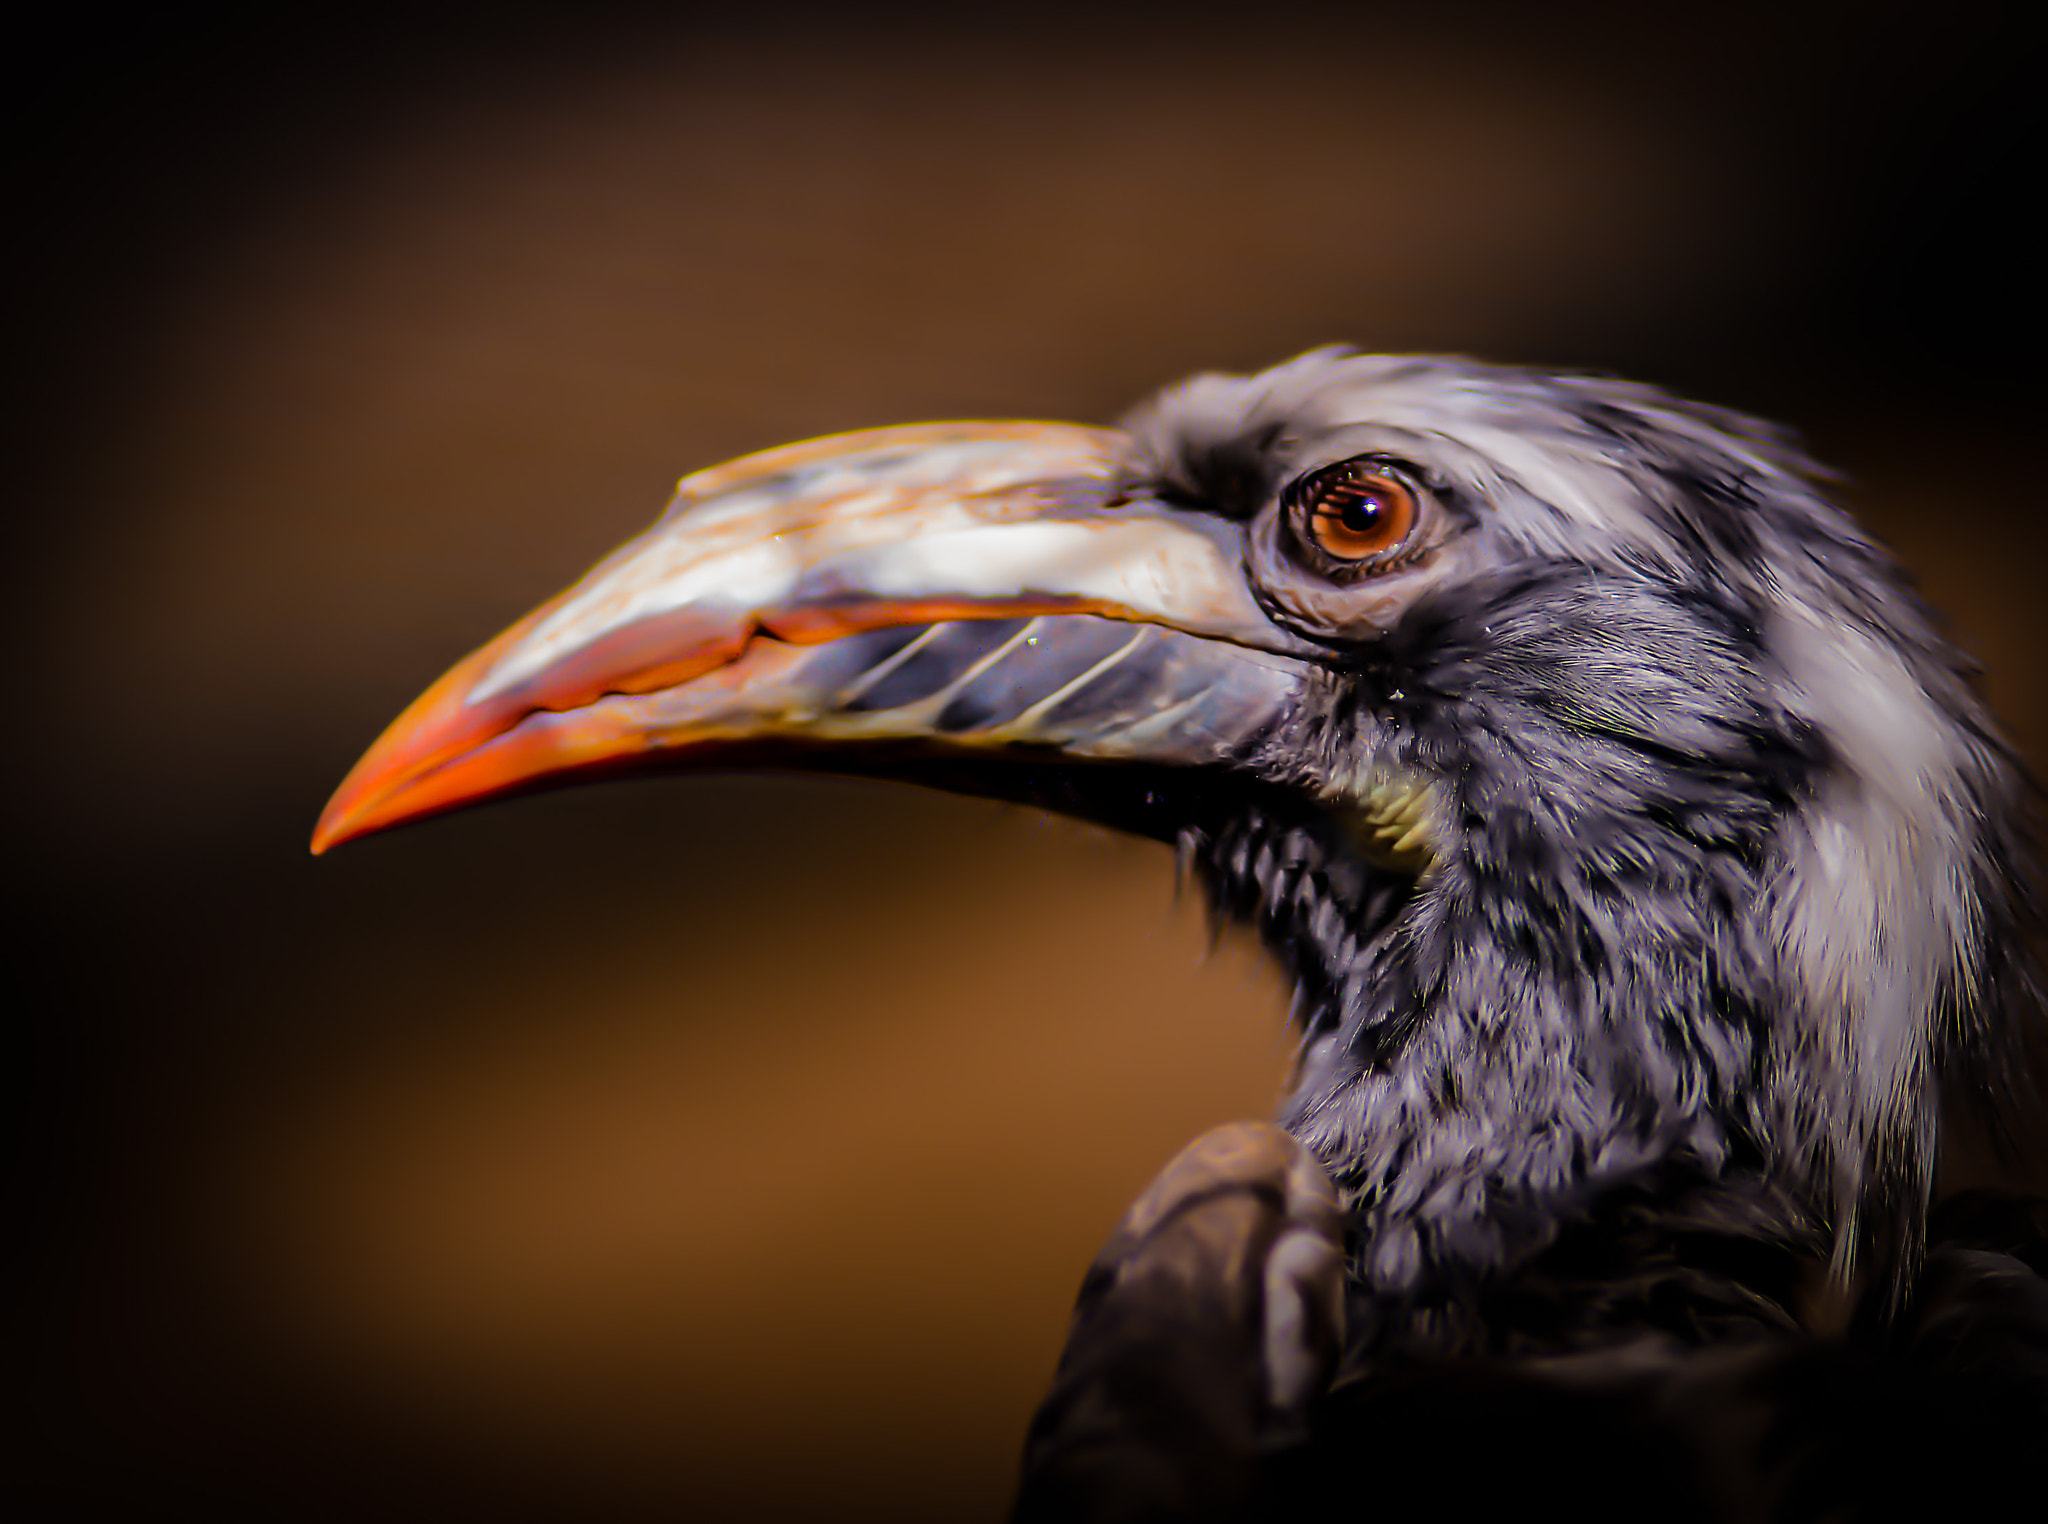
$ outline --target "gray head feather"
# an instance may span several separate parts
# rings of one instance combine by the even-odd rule
[[[1427,780],[1441,803],[1436,864],[1413,887],[1390,888],[1312,816],[1250,819],[1190,843],[1222,907],[1257,921],[1301,980],[1306,1048],[1285,1121],[1329,1163],[1369,1226],[1361,1273],[1382,1286],[1410,1285],[1430,1264],[1501,1264],[1539,1244],[1562,1208],[1611,1182],[1677,1161],[1711,1173],[1744,1163],[1793,1188],[1848,1255],[1872,1239],[1911,1251],[1933,1168],[1938,1080],[2000,1085],[2019,1025],[2034,1011],[2029,784],[1971,685],[1971,670],[1890,559],[1820,494],[1820,474],[1778,430],[1637,385],[1430,357],[1369,357],[1329,348],[1255,376],[1200,375],[1161,394],[1130,418],[1135,480],[1256,525],[1287,482],[1320,465],[1366,454],[1407,462],[1457,522],[1455,564],[1386,626],[1343,641],[1282,728],[1242,764],[1295,791],[1329,799],[1392,773]]]

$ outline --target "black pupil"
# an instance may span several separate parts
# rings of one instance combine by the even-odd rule
[[[1367,535],[1377,528],[1386,508],[1380,494],[1368,492],[1362,495],[1341,497],[1338,504],[1339,519],[1347,532],[1360,535]]]
[[[1353,535],[1369,536],[1379,528],[1388,510],[1384,493],[1377,484],[1352,480],[1335,483],[1321,506],[1321,514],[1335,517],[1345,532]]]

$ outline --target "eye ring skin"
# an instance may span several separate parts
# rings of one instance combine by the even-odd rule
[[[1328,647],[1354,646],[1378,637],[1391,627],[1417,598],[1452,575],[1462,561],[1455,521],[1440,495],[1423,484],[1422,474],[1397,458],[1371,453],[1333,462],[1294,477],[1246,527],[1245,565],[1253,595],[1270,618],[1293,633]],[[1304,488],[1340,470],[1392,480],[1410,494],[1414,507],[1413,523],[1384,553],[1359,559],[1334,557],[1310,534]]]

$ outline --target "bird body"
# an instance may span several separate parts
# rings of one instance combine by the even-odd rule
[[[1172,842],[1221,915],[1252,924],[1293,980],[1302,1051],[1280,1127],[1201,1144],[1139,1203],[1089,1278],[1066,1363],[1033,1436],[1022,1507],[1046,1517],[1224,1517],[1345,1491],[1365,1463],[1433,1475],[1419,1458],[1512,1435],[1518,1456],[1620,1443],[1631,1466],[1713,1477],[1685,1506],[1705,1518],[1877,1511],[1908,1495],[1829,1481],[1930,1400],[1977,1412],[1967,1441],[1986,1476],[2048,1433],[2048,1309],[2039,1218],[1985,1207],[1927,1247],[1941,1085],[2011,1108],[2037,1003],[2029,786],[1956,651],[1894,565],[1824,494],[1821,474],[1775,429],[1628,382],[1322,349],[1255,376],[1202,375],[1161,392],[1113,431],[1035,423],[928,425],[797,444],[689,478],[658,525],[450,673],[380,740],[328,807],[316,846],[492,795],[600,772],[762,763],[892,775],[1050,806]],[[1195,1455],[1242,1483],[1189,1486]]]

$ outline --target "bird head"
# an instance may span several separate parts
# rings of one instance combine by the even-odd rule
[[[1164,390],[1112,429],[1032,422],[913,425],[805,442],[688,476],[656,525],[446,674],[377,741],[328,805],[314,848],[483,799],[620,771],[760,765],[885,775],[1039,804],[1176,844],[1222,914],[1252,923],[1294,980],[1303,1050],[1281,1120],[1330,1167],[1361,1227],[1357,1275],[1370,1286],[1411,1289],[1439,1269],[1497,1267],[1533,1251],[1576,1204],[1658,1168],[1754,1169],[1793,1192],[1848,1256],[1876,1230],[1910,1239],[1927,1195],[1943,1076],[1993,1083],[2031,999],[2026,782],[1971,686],[1969,669],[1889,559],[1825,498],[1809,462],[1769,427],[1632,384],[1429,357],[1374,357],[1328,348],[1255,375],[1201,375]]]

